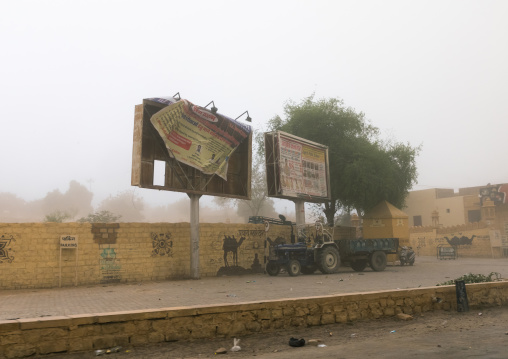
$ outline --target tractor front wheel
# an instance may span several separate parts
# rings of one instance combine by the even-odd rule
[[[288,271],[288,274],[291,276],[297,276],[300,274],[301,266],[299,261],[297,260],[290,260],[287,267]]]

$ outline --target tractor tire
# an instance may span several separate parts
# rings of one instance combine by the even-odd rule
[[[340,264],[340,258],[338,250],[335,247],[329,246],[323,248],[319,251],[317,261],[318,269],[324,274],[331,274],[335,273],[339,270]]]
[[[367,260],[365,259],[358,259],[358,260],[351,262],[350,265],[352,269],[358,272],[361,272],[366,268],[367,264]]]
[[[280,272],[280,265],[274,262],[268,262],[266,266],[266,272],[271,276],[277,276]]]
[[[387,262],[386,254],[384,252],[380,251],[376,251],[371,254],[370,259],[370,267],[375,271],[382,271],[386,268]]]
[[[290,260],[287,266],[287,270],[289,275],[292,276],[298,276],[300,273],[301,269],[301,265],[299,261],[297,260]]]
[[[301,271],[302,274],[312,274],[316,271],[317,267],[315,265],[312,265],[308,266],[302,266]]]

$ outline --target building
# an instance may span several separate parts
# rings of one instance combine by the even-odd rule
[[[410,192],[406,202],[407,206],[404,210],[408,216],[411,234],[410,238],[411,244],[428,255],[432,254],[436,245],[455,245],[460,247],[462,253],[468,256],[481,256],[504,257],[508,256],[508,184],[492,185],[464,188],[458,190],[437,188]]]

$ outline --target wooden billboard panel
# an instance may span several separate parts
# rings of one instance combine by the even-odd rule
[[[164,104],[144,99],[143,104],[135,106],[132,162],[131,185],[143,188],[182,192],[193,194],[219,196],[243,199],[251,199],[251,176],[252,132],[249,133],[247,138],[239,144],[229,158],[225,179],[213,174],[206,174],[196,168],[178,161],[171,156],[161,136],[151,122],[152,116],[168,106]],[[154,185],[154,175],[155,161],[161,161],[165,163],[164,174],[164,184]]]

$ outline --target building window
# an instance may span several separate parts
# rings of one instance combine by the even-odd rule
[[[421,215],[417,215],[419,216],[413,216],[413,225],[416,226],[422,226],[422,219]]]
[[[481,220],[481,211],[479,210],[469,210],[468,213],[468,222],[473,223],[482,221]]]

